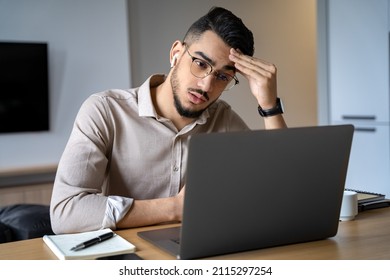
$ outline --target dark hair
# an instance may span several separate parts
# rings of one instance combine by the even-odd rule
[[[208,13],[200,18],[190,26],[185,36],[184,41],[188,44],[190,44],[198,39],[204,32],[209,30],[214,32],[228,45],[233,48],[238,49],[246,55],[253,56],[254,50],[254,41],[252,32],[245,26],[241,19],[236,16],[230,11],[220,7],[212,7]]]

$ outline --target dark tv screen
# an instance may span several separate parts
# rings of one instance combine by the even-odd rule
[[[0,42],[0,133],[43,131],[49,130],[49,102],[48,67],[48,47],[47,43],[7,42]]]

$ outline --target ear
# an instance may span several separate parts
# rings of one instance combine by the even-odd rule
[[[175,66],[177,62],[177,61],[180,57],[181,54],[184,47],[184,46],[181,41],[177,40],[172,45],[170,52],[170,63],[171,67]]]

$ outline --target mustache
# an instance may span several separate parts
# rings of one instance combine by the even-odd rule
[[[210,98],[209,97],[207,92],[200,89],[188,88],[188,92],[189,91],[195,92],[200,94],[207,99],[208,102]]]

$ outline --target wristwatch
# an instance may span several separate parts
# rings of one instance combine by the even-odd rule
[[[283,114],[284,110],[283,111],[283,106],[280,98],[277,98],[276,101],[276,106],[270,109],[265,109],[267,110],[262,109],[260,105],[258,106],[258,110],[259,114],[263,117],[275,116],[276,115]]]

